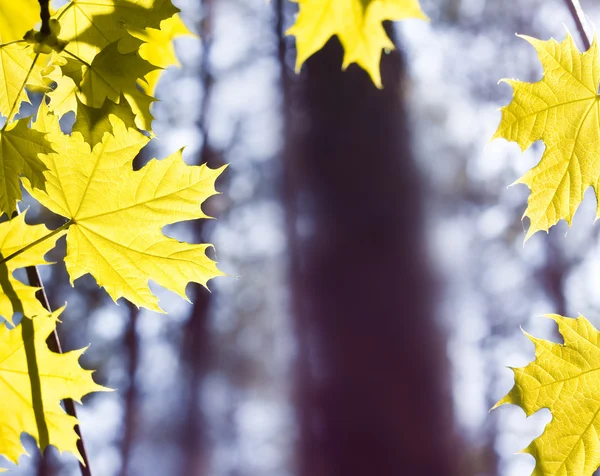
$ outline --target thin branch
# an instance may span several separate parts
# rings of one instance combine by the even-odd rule
[[[50,0],[38,0],[40,5],[40,9],[41,27],[40,32],[43,38],[51,35],[50,22],[50,11],[49,6]]]
[[[129,310],[130,317],[124,340],[129,353],[129,357],[127,365],[127,371],[129,378],[129,385],[125,395],[124,424],[124,432],[121,449],[121,476],[127,476],[129,473],[129,465],[132,451],[138,431],[138,416],[140,404],[140,395],[135,376],[138,370],[140,353],[139,339],[136,333],[137,322],[140,311],[136,306],[127,301],[126,303]]]
[[[36,266],[27,266],[26,271],[30,285],[39,288],[36,293],[36,297],[47,311],[51,313],[51,308],[43,283]],[[74,430],[79,438],[77,442],[77,447],[81,455],[83,461],[80,465],[81,476],[92,476],[91,470],[79,424],[75,424]],[[57,329],[55,328],[53,333],[48,338],[48,346],[51,351],[58,353],[63,353]],[[77,419],[77,413],[73,399],[64,399],[63,401],[66,413],[71,416]],[[17,214],[21,213],[17,208]]]
[[[564,0],[567,6],[575,23],[583,44],[586,51],[591,47],[591,43],[585,29],[586,22],[584,13],[579,1],[580,0]]]

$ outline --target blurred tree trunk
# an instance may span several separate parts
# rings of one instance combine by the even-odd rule
[[[207,429],[207,417],[200,403],[201,390],[207,374],[211,368],[212,352],[212,339],[209,323],[212,295],[200,285],[195,284],[193,307],[188,320],[183,330],[181,357],[187,394],[182,406],[185,419],[180,434],[180,446],[182,450],[182,474],[193,476],[203,476],[209,474],[211,443]],[[223,165],[221,154],[211,148],[208,142],[208,107],[214,83],[209,59],[212,42],[213,0],[201,0],[202,16],[198,29],[202,42],[202,52],[199,73],[203,91],[202,101],[199,106],[200,114],[197,125],[202,139],[202,144],[197,165],[206,164],[213,168]],[[196,243],[209,242],[205,226],[205,220],[195,220],[192,225]],[[209,203],[203,206],[203,210],[213,217]]]
[[[287,213],[291,260],[292,295],[298,337],[297,406],[300,429],[297,463],[300,476],[458,475],[458,447],[454,433],[445,346],[434,321],[434,296],[422,237],[422,200],[420,182],[411,154],[409,127],[402,96],[405,68],[399,53],[385,55],[382,66],[384,90],[377,90],[363,71],[352,65],[346,73],[341,72],[342,50],[336,38],[304,65],[304,78],[293,85],[283,66],[283,84],[287,121],[288,145],[284,160],[284,199]],[[280,42],[280,61],[285,64],[285,53]]]

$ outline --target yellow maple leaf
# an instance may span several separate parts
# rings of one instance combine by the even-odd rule
[[[24,82],[31,86],[44,89],[41,75],[42,61],[33,66],[33,57],[32,50],[28,45],[16,42],[23,39],[26,32],[33,28],[40,20],[40,7],[37,0],[24,0],[17,2],[10,0],[0,0],[0,114],[10,119],[18,113],[20,104],[24,101],[28,101],[27,93],[22,86]]]
[[[144,30],[132,30],[131,35],[145,42],[140,46],[139,55],[153,65],[163,69],[158,69],[149,73],[144,78],[146,82],[139,85],[150,95],[154,95],[156,87],[163,70],[171,66],[178,66],[180,65],[175,52],[173,41],[178,38],[188,36],[195,36],[186,26],[181,19],[179,15],[174,15],[173,17],[161,22],[160,29],[148,28]]]
[[[390,50],[395,47],[385,32],[382,22],[386,20],[400,20],[410,18],[428,19],[421,9],[419,0],[298,0],[299,12],[295,23],[286,33],[296,36],[297,52],[296,68],[298,72],[306,60],[325,45],[332,36],[337,35],[345,51],[343,66],[345,70],[351,63],[356,63],[368,72],[377,87],[381,87],[381,77],[379,68],[382,50]]]
[[[64,232],[59,231],[54,234],[43,225],[28,225],[25,221],[26,212],[12,219],[0,224],[0,260],[4,260],[20,250],[29,246],[44,237],[48,238],[36,244],[20,254],[0,264],[0,314],[11,323],[14,312],[20,312],[29,317],[47,314],[45,310],[35,295],[37,288],[23,284],[14,277],[13,273],[16,269],[31,266],[50,264],[44,258],[45,254],[55,246],[56,240],[62,236]]]
[[[518,143],[523,151],[540,139],[545,143],[545,150],[539,164],[516,182],[526,184],[531,191],[524,217],[530,218],[530,225],[526,235],[526,240],[538,231],[548,229],[563,218],[569,225],[588,187],[593,187],[597,197],[600,177],[600,114],[598,90],[600,82],[600,62],[597,38],[595,38],[588,52],[580,53],[568,33],[566,38],[561,44],[554,40],[544,41],[529,37],[522,37],[536,49],[544,70],[543,79],[535,83],[506,80],[514,89],[514,95],[510,104],[502,108],[502,119],[494,138],[501,137]],[[600,206],[596,214],[600,218]]]
[[[41,71],[42,67],[41,62],[34,64],[34,56],[29,46],[21,43],[14,43],[0,46],[0,114],[6,117],[10,120],[18,113],[22,102],[29,102],[28,96],[24,87],[25,85],[32,86],[38,89],[46,89],[42,79]]]
[[[540,437],[536,438],[524,451],[536,458],[535,476],[591,476],[600,465],[600,402],[598,391],[600,384],[600,334],[582,315],[575,319],[549,314],[547,317],[555,321],[564,340],[564,345],[538,339],[525,333],[535,346],[535,360],[523,368],[514,369],[515,384],[508,394],[496,404],[494,408],[504,404],[512,404],[520,406],[528,416],[543,408],[549,408],[553,418]]]
[[[16,464],[19,457],[26,453],[19,439],[24,431],[34,437],[42,450],[49,445],[53,445],[60,451],[69,451],[82,460],[76,445],[78,437],[74,430],[77,420],[62,409],[61,400],[68,398],[80,402],[82,397],[92,392],[107,391],[105,387],[96,384],[92,378],[92,372],[81,368],[78,361],[85,349],[59,354],[49,351],[45,340],[54,330],[62,308],[51,315],[39,316],[33,319],[24,318],[19,326],[11,330],[0,324],[0,413],[0,453]]]
[[[8,215],[15,210],[17,201],[21,199],[21,190],[19,180],[19,176],[23,175],[27,176],[34,186],[43,189],[45,180],[43,173],[45,167],[43,163],[38,157],[40,153],[48,153],[53,150],[50,144],[45,138],[45,134],[28,127],[29,118],[24,118],[12,123],[5,129],[0,130],[0,191],[0,214],[5,211]]]
[[[33,28],[40,20],[40,7],[37,0],[21,0],[17,1],[11,0],[0,0],[0,42],[2,44],[23,39],[26,32]]]
[[[215,193],[214,182],[224,168],[213,170],[203,166],[189,166],[184,163],[180,151],[163,160],[152,160],[139,171],[132,171],[132,160],[150,139],[133,129],[127,128],[119,118],[110,114],[113,134],[105,133],[101,142],[91,148],[77,131],[70,136],[60,133],[57,117],[52,120],[47,116],[44,123],[33,126],[48,132],[56,153],[41,156],[47,167],[45,191],[35,189],[25,180],[26,187],[37,200],[52,211],[72,221],[67,233],[67,253],[65,262],[72,281],[89,272],[114,300],[124,297],[136,305],[159,311],[158,300],[147,286],[150,279],[185,298],[185,287],[189,281],[206,285],[211,278],[222,275],[214,262],[206,256],[207,244],[188,244],[165,236],[161,231],[164,226],[181,221],[208,217],[201,210],[202,202]]]

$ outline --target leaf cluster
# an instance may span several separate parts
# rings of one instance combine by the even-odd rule
[[[181,150],[162,160],[152,160],[140,170],[134,171],[131,162],[153,137],[151,108],[158,80],[165,68],[178,64],[173,47],[173,39],[191,34],[178,16],[178,9],[168,0],[72,0],[45,19],[37,0],[0,0],[0,114],[6,119],[0,131],[0,234],[0,314],[6,325],[0,324],[0,399],[3,403],[0,418],[0,453],[15,464],[24,451],[19,438],[24,431],[33,436],[42,450],[49,444],[79,456],[74,428],[77,419],[61,410],[60,401],[67,398],[79,401],[86,393],[107,390],[93,382],[90,371],[83,370],[77,362],[84,349],[64,354],[50,351],[45,340],[54,333],[62,309],[52,313],[39,302],[36,287],[18,280],[13,274],[17,269],[49,264],[43,258],[61,236],[66,236],[67,246],[65,261],[73,285],[78,277],[90,273],[115,301],[122,297],[139,306],[161,312],[158,301],[147,285],[150,279],[185,298],[185,286],[192,281],[206,286],[209,279],[223,274],[206,254],[207,244],[184,243],[162,234],[163,226],[186,220],[207,218],[200,205],[215,192],[215,182],[222,170],[185,164]],[[29,225],[17,206],[22,199],[22,186],[43,206],[64,218],[63,225],[52,231],[44,225]],[[43,95],[36,117],[18,117],[22,104],[29,101],[31,91]],[[72,131],[62,131],[59,118],[71,111],[76,117]]]

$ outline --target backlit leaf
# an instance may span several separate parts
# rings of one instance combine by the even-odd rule
[[[0,263],[0,315],[11,322],[15,312],[20,312],[29,317],[47,314],[35,295],[37,288],[22,283],[13,276],[13,272],[17,269],[32,266],[49,264],[44,258],[45,254],[54,247],[57,239],[65,233],[61,232],[43,241],[4,263]],[[28,225],[25,221],[25,212],[8,221],[0,223],[0,254],[3,259],[28,246],[32,243],[51,233],[44,225]]]
[[[17,201],[21,199],[21,191],[19,178],[22,174],[27,177],[33,187],[43,189],[45,185],[45,179],[42,172],[46,169],[43,162],[38,158],[38,154],[51,152],[53,150],[44,133],[28,128],[29,118],[17,120],[0,133],[0,190],[4,191],[0,195],[0,212],[12,213],[16,208]]]
[[[163,160],[152,160],[139,171],[132,171],[132,160],[149,139],[134,129],[128,128],[116,116],[110,115],[113,134],[105,133],[102,140],[91,149],[78,132],[69,137],[60,133],[57,122],[44,124],[57,152],[41,157],[48,169],[45,173],[46,191],[34,190],[26,183],[32,195],[50,210],[73,221],[67,233],[67,254],[65,262],[72,281],[89,272],[114,300],[124,297],[136,305],[159,311],[158,300],[147,286],[150,279],[185,298],[186,284],[191,281],[206,285],[209,279],[222,275],[214,262],[205,255],[209,245],[184,243],[165,236],[161,230],[166,225],[181,221],[207,217],[201,210],[201,203],[215,193],[214,182],[223,169],[212,170],[204,166],[188,166],[183,162],[180,151]]]
[[[545,150],[540,162],[516,182],[526,184],[531,191],[524,217],[531,219],[526,239],[538,231],[548,229],[563,218],[570,226],[574,214],[582,200],[586,189],[593,187],[598,198],[600,175],[600,97],[598,91],[600,80],[600,61],[597,39],[585,54],[578,51],[571,36],[567,36],[561,44],[554,40],[544,41],[529,37],[522,37],[536,49],[544,71],[543,79],[535,83],[504,80],[514,88],[514,95],[510,104],[502,109],[502,120],[494,137],[500,137],[518,143],[523,151],[539,140],[544,140]],[[600,206],[596,214],[600,218]]]
[[[49,445],[55,446],[58,450],[72,452],[81,462],[81,457],[76,445],[78,437],[73,428],[77,421],[74,417],[67,415],[60,405],[62,399],[69,398],[79,402],[83,396],[93,392],[108,390],[93,382],[91,371],[83,370],[77,362],[85,349],[59,354],[50,351],[46,343],[48,337],[54,330],[62,309],[51,315],[39,316],[31,320],[25,317],[21,324],[12,330],[0,324],[0,417],[0,453],[16,464],[19,457],[26,453],[20,441],[22,433],[27,433],[33,436],[42,450]]]
[[[69,49],[80,58],[89,63],[100,51],[111,43],[130,38],[129,29],[142,30],[146,28],[159,28],[161,21],[171,17],[179,11],[169,0],[72,0],[57,12],[56,18],[60,18],[61,28],[61,38],[70,42]],[[124,52],[132,52],[124,42],[122,46]]]
[[[386,20],[400,20],[410,18],[427,19],[421,8],[418,0],[298,0],[299,11],[295,24],[286,33],[296,36],[297,53],[296,68],[298,72],[306,60],[325,45],[332,36],[337,35],[345,51],[343,66],[345,70],[351,63],[356,63],[368,72],[375,84],[381,88],[381,77],[379,68],[382,50],[390,50],[395,47],[386,33],[382,23]]]
[[[153,65],[165,69],[171,66],[180,66],[174,48],[173,41],[178,38],[188,36],[194,36],[189,30],[177,14],[171,18],[163,21],[160,26],[160,29],[149,28],[139,31],[132,31],[133,36],[144,41],[140,48],[139,52],[141,57]],[[159,69],[146,74],[145,79],[145,84],[141,84],[142,88],[149,94],[153,95],[160,76],[163,71]]]
[[[525,333],[535,346],[535,360],[523,368],[514,369],[515,385],[507,395],[496,404],[494,408],[504,404],[512,404],[520,406],[528,416],[544,408],[549,408],[553,418],[540,437],[536,438],[524,451],[532,455],[536,460],[533,476],[591,476],[600,465],[600,400],[597,395],[600,384],[600,333],[582,316],[575,319],[554,315],[549,315],[558,325],[559,331],[565,340],[563,345],[535,338]]]
[[[40,8],[37,0],[0,0],[0,43],[2,44],[23,39],[26,32],[34,27],[40,20]]]

